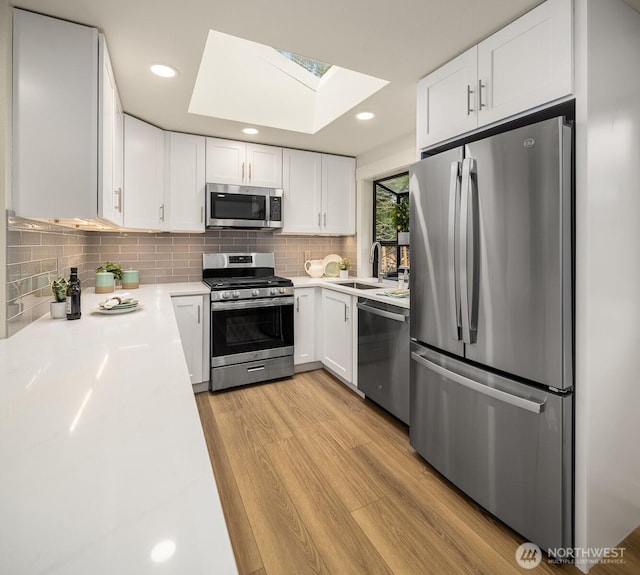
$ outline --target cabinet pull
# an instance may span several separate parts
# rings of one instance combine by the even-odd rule
[[[116,200],[114,203],[114,207],[117,211],[122,212],[122,192],[121,188],[118,188],[118,189],[114,191],[114,196]]]
[[[252,165],[253,164],[249,163],[248,172],[248,181],[251,182],[252,176]]]
[[[164,204],[160,206],[160,221],[164,222],[165,220],[165,208]]]
[[[203,223],[204,221],[204,206],[201,206],[200,209],[200,222]]]
[[[326,226],[327,224],[327,215],[325,211],[323,218],[323,225]]]
[[[348,308],[347,304],[344,304],[344,320],[346,323],[349,319],[348,312]]]
[[[300,296],[296,297],[296,312],[299,312],[299,303],[300,297],[298,297]]]
[[[486,105],[482,103],[482,89],[487,86],[485,86],[482,82],[482,80],[478,80],[478,111],[481,111],[483,107],[486,107]]]
[[[245,175],[245,162],[243,162],[242,165],[242,169],[241,180],[244,181]]]
[[[467,115],[469,115],[474,111],[471,107],[471,95],[473,94],[473,90],[471,89],[471,85],[467,84]]]
[[[318,212],[318,227],[320,227],[321,223],[321,214],[322,213]]]
[[[200,324],[201,322],[201,307],[199,304],[197,307],[197,323]]]

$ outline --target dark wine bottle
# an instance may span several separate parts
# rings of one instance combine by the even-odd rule
[[[81,319],[81,288],[77,273],[77,267],[72,267],[70,276],[69,285],[67,289],[67,309],[66,311],[68,320]]]

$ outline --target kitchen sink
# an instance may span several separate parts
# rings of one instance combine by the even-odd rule
[[[356,289],[366,290],[375,289],[383,289],[383,285],[376,285],[366,284],[358,282],[352,281],[346,282],[335,282],[335,284]]]

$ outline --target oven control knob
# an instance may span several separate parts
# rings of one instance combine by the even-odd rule
[[[272,295],[276,295],[277,293],[277,289],[275,288],[271,288],[270,290],[270,294]]]
[[[260,294],[260,290],[258,289],[253,289],[252,291],[252,295],[255,296],[259,296]]]
[[[236,290],[237,291],[234,291],[232,295],[234,299],[235,298],[238,298],[240,296],[240,292]]]
[[[229,292],[225,291],[221,293],[221,299],[228,299],[230,296]]]
[[[285,288],[281,288],[283,287],[279,288],[279,292],[280,294],[284,294],[285,292]]]

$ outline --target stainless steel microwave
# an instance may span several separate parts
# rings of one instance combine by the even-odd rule
[[[283,222],[283,189],[278,189],[207,183],[206,188],[206,208],[207,212],[206,227],[211,228],[237,228],[272,229],[282,228]]]

